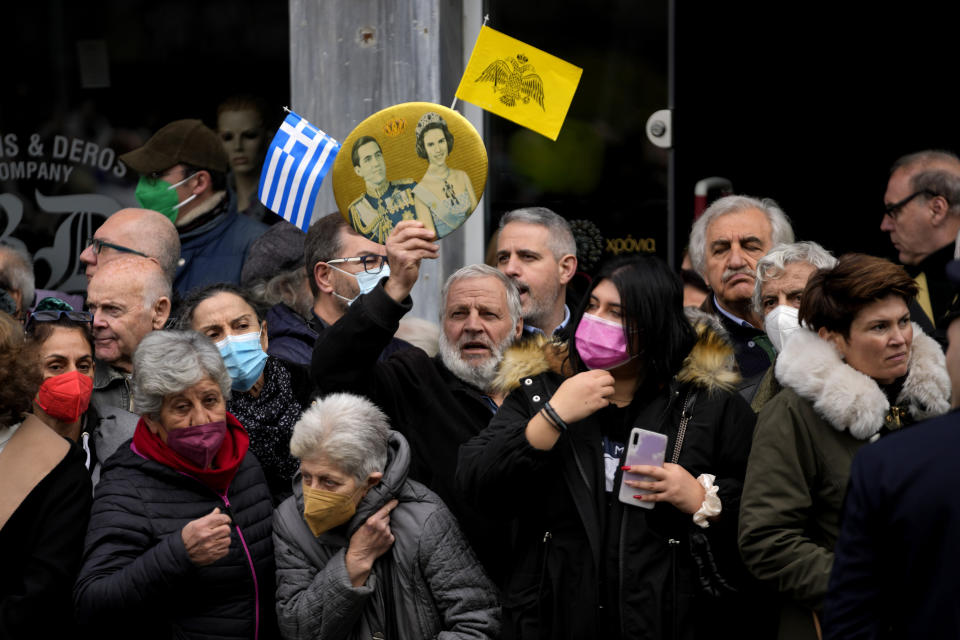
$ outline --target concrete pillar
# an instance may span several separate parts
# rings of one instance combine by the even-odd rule
[[[291,108],[336,139],[343,141],[356,125],[375,112],[400,102],[421,101],[450,105],[467,59],[480,27],[481,0],[290,0]],[[438,318],[440,290],[447,275],[468,262],[482,262],[485,241],[483,200],[465,226],[441,242],[440,260],[425,263],[415,290],[413,315],[435,322]],[[337,210],[329,177],[319,191],[317,215]],[[475,125],[482,120],[479,108],[461,109]],[[465,23],[469,32],[465,46]]]

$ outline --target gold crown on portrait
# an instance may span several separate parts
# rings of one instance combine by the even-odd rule
[[[440,123],[445,129],[447,126],[443,117],[439,114],[435,112],[426,112],[420,119],[416,127],[415,134],[418,139],[421,136],[422,132],[426,126],[435,123]]]
[[[383,126],[383,130],[384,134],[390,137],[395,137],[401,135],[405,129],[406,123],[404,119],[399,117],[395,117],[387,121]]]

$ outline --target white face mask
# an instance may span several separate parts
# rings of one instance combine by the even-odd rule
[[[765,316],[764,323],[764,329],[774,347],[778,353],[782,351],[783,345],[789,336],[800,327],[798,316],[798,309],[794,307],[786,305],[779,305],[772,310]]]

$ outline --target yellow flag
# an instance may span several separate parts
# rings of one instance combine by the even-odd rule
[[[535,131],[551,139],[556,140],[568,110],[582,73],[581,69],[543,51],[483,25],[455,96]]]

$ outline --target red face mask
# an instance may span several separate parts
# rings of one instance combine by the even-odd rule
[[[72,424],[77,421],[88,408],[93,386],[92,378],[77,371],[73,371],[46,379],[42,384],[38,392],[36,400],[41,409],[50,416],[63,422]]]

